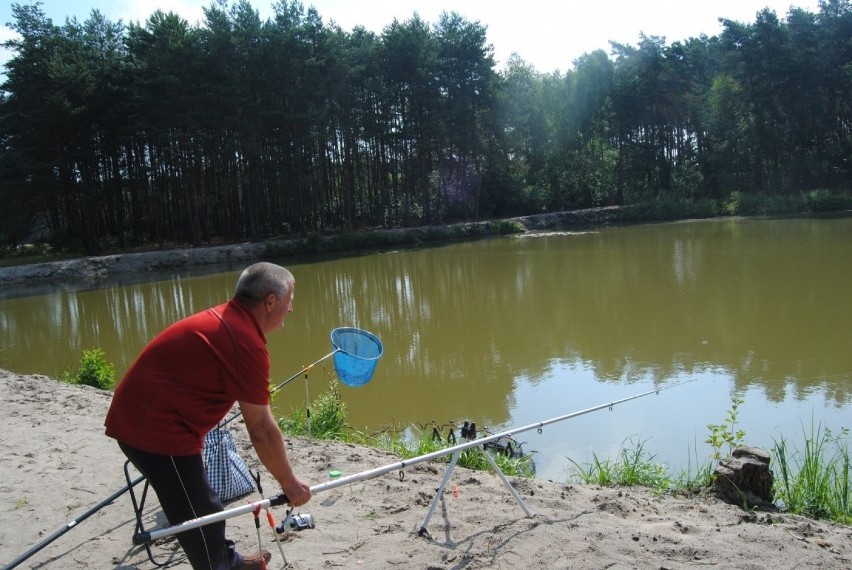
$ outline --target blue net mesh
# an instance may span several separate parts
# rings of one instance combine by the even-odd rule
[[[332,346],[335,351],[333,359],[336,373],[342,382],[349,386],[360,386],[369,382],[373,374],[379,359],[384,351],[381,341],[374,334],[355,328],[345,327],[334,329],[331,334],[331,340]]]

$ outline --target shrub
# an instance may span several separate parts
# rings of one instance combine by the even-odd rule
[[[86,385],[105,390],[111,389],[115,383],[115,369],[113,364],[106,361],[104,351],[98,348],[88,350],[84,350],[79,367],[76,372],[67,372],[63,374],[63,380],[69,383]]]
[[[719,213],[719,208],[715,201],[710,198],[700,198],[693,203],[692,210],[692,216],[700,218],[711,218],[717,216]]]
[[[735,216],[742,215],[755,215],[763,213],[761,205],[761,198],[757,195],[745,193],[740,191],[733,191],[724,203],[723,210],[729,215]]]
[[[808,192],[804,196],[804,203],[806,208],[811,211],[818,212],[838,210],[843,209],[845,201],[842,196],[833,194],[829,189],[816,189]]]
[[[305,241],[305,247],[307,252],[314,253],[318,253],[322,250],[323,242],[323,238],[321,234],[317,232],[311,232],[308,236]]]
[[[727,452],[731,453],[737,448],[743,445],[746,434],[744,430],[736,428],[739,406],[744,403],[744,399],[738,396],[733,396],[731,403],[731,407],[727,412],[725,420],[720,424],[707,424],[710,434],[706,442],[713,447],[713,451],[712,458],[717,461],[723,458],[723,454],[722,450],[723,446],[727,446]]]
[[[512,220],[503,220],[490,223],[486,225],[487,231],[486,233],[493,235],[499,235],[503,236],[506,235],[519,234],[524,232],[524,228],[519,222]]]

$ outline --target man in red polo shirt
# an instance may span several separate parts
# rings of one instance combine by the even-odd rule
[[[280,485],[291,506],[299,506],[311,499],[310,487],[294,475],[288,459],[284,441],[269,405],[269,356],[266,346],[266,334],[282,327],[286,317],[292,310],[295,282],[291,273],[285,268],[261,261],[246,268],[239,277],[234,297],[228,302],[188,317],[166,328],[143,349],[116,389],[105,422],[107,435],[117,440],[121,449],[151,484],[171,525],[224,510],[221,502],[208,483],[201,455],[205,434],[217,425],[237,401],[251,440],[260,460]],[[178,534],[178,539],[194,569],[224,570],[263,568],[271,555],[267,552],[253,557],[245,557],[236,552],[233,542],[225,538],[225,521]]]

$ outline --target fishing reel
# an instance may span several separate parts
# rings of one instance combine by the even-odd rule
[[[307,529],[311,529],[315,527],[314,520],[311,514],[306,513],[290,516],[289,513],[282,522],[277,526],[275,530],[277,534],[283,534],[292,531],[301,531]]]

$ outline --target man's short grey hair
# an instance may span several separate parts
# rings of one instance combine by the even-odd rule
[[[277,298],[282,298],[292,290],[295,280],[292,274],[284,267],[268,262],[259,262],[247,267],[241,274],[237,282],[235,296],[252,305],[258,305],[270,293],[275,294]]]

